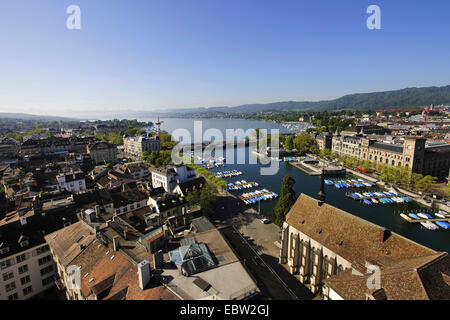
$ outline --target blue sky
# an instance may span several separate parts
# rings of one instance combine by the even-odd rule
[[[450,26],[448,19],[450,4],[448,0],[422,1],[308,0],[132,0],[2,0],[0,7],[0,111],[73,116],[96,116],[134,110],[165,110],[179,108],[234,105],[292,100],[313,100],[330,99],[351,93],[398,89],[415,86],[450,85]],[[368,30],[366,26],[366,9],[371,3],[381,7],[381,30]],[[81,30],[66,29],[67,7],[73,3],[81,7]]]

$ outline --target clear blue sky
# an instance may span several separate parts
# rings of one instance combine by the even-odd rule
[[[0,111],[79,116],[97,116],[125,110],[155,110],[190,107],[236,105],[291,100],[315,100],[335,98],[350,93],[398,89],[406,87],[450,84],[450,0],[421,1],[309,0],[102,0],[2,0],[0,7]],[[367,30],[366,25],[366,9],[371,4],[380,5],[382,12],[382,30]],[[81,30],[66,29],[66,7],[76,3],[81,9]]]

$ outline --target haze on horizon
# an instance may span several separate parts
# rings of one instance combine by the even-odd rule
[[[449,85],[450,51],[448,15],[450,4],[447,0],[436,0],[431,7],[426,1],[372,1],[350,0],[346,2],[290,0],[281,1],[141,0],[128,1],[50,0],[4,0],[0,12],[0,38],[2,42],[0,53],[0,112],[11,112],[74,117],[112,117],[129,112],[237,105],[283,101],[314,101],[332,99],[351,93],[383,91],[414,87]],[[369,30],[366,26],[366,9],[371,3],[380,6],[382,14],[382,30]],[[67,9],[73,3],[81,7],[81,30],[66,29]]]

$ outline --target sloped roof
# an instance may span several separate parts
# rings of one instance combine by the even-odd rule
[[[449,300],[450,296],[450,286],[444,279],[444,274],[449,274],[450,268],[450,263],[447,253],[439,253],[434,255],[398,261],[396,266],[381,269],[381,286],[388,300],[418,300],[441,299]],[[362,276],[351,274],[351,269],[339,275],[331,277],[324,282],[346,300],[366,300],[366,294],[370,294],[371,290],[367,288],[367,282],[369,275]]]
[[[319,201],[304,194],[301,194],[286,216],[286,222],[291,226],[314,239],[340,256],[355,265],[364,267],[366,261],[372,261],[382,265],[382,259],[403,259],[433,255],[435,251],[399,235],[392,232],[390,236],[382,243],[380,240],[381,227],[330,205],[325,203],[319,207]]]
[[[351,263],[353,267],[365,273],[365,262],[379,266],[381,270],[381,285],[388,299],[450,299],[450,287],[445,279],[450,273],[450,261],[447,253],[437,252],[392,232],[384,242],[380,241],[381,227],[325,203],[320,206],[318,201],[302,193],[286,217],[286,222],[291,226],[310,237]],[[366,283],[369,275],[356,275],[349,270],[343,273],[328,278],[325,283],[345,299],[366,299],[366,293],[370,293]]]

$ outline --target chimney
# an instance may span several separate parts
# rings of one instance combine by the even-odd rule
[[[389,237],[391,235],[391,231],[388,229],[383,227],[380,231],[380,243],[384,243]]]
[[[142,290],[144,290],[144,289],[150,280],[151,275],[150,270],[150,266],[149,261],[145,260],[144,260],[137,265],[138,271],[138,275],[139,285]]]
[[[119,240],[120,239],[119,236],[115,236],[113,239],[113,244],[114,250],[115,252],[119,250],[120,247]]]
[[[325,171],[326,170],[322,169],[321,178],[321,189],[318,194],[319,206],[321,206],[324,202],[326,198],[325,190],[324,185],[324,177]]]
[[[162,250],[159,250],[159,251],[153,254],[153,264],[155,269],[156,269],[160,268],[163,264],[163,254]]]
[[[128,237],[128,233],[127,230],[123,230],[123,236],[126,241]]]

